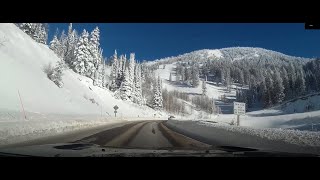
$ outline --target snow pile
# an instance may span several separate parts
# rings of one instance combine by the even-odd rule
[[[222,128],[226,130],[234,132],[247,134],[260,137],[262,138],[266,138],[272,140],[283,141],[291,144],[295,144],[305,146],[320,146],[320,132],[310,132],[306,131],[290,130],[286,129],[270,128],[256,129],[256,128],[232,126],[223,124],[217,123],[199,122],[200,125],[210,126],[220,128]]]
[[[56,115],[55,119],[47,120],[39,120],[39,118],[36,120],[26,120],[18,122],[16,121],[10,122],[12,121],[6,122],[0,122],[0,146],[35,139],[37,138],[50,136],[81,129],[103,125],[117,121],[110,119],[105,119],[94,117],[85,116],[85,117],[70,119],[58,117]]]
[[[316,94],[312,94],[293,99],[285,102],[281,103],[281,105],[275,106],[275,107],[263,110],[250,113],[250,114],[258,116],[265,116],[280,115],[285,114],[302,113],[310,111],[313,111],[320,110],[320,93],[314,93]]]

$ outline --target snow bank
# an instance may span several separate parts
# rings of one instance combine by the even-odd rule
[[[233,126],[220,123],[215,123],[200,121],[192,121],[192,126],[213,127],[218,128],[233,132],[247,134],[264,138],[271,140],[283,141],[291,144],[295,144],[305,146],[320,146],[320,132],[312,132],[295,130],[281,129],[271,128],[267,128],[259,129],[261,128],[256,128],[237,126]],[[185,125],[184,121],[168,121],[169,124],[172,124],[187,129],[191,127],[189,127],[183,126]],[[200,133],[201,134],[203,132],[199,131],[194,133]]]

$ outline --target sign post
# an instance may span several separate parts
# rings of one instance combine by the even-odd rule
[[[116,118],[117,109],[118,109],[120,108],[116,105],[113,107],[115,111],[114,110],[115,116]]]
[[[235,102],[234,103],[234,114],[237,115],[237,126],[240,126],[240,115],[244,115],[246,111],[245,109],[246,105],[245,103]]]

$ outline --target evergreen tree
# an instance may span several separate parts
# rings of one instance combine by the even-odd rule
[[[136,64],[135,71],[135,73],[134,78],[135,76],[134,83],[135,87],[134,92],[135,95],[134,96],[135,99],[134,102],[140,105],[142,104],[142,90],[141,85],[142,87],[141,74],[141,68],[139,64]]]
[[[159,110],[163,108],[163,99],[162,95],[160,77],[158,76],[157,84],[156,82],[154,88],[153,104],[153,108],[157,110]]]
[[[73,63],[75,59],[74,55],[76,46],[77,45],[78,37],[76,30],[73,30],[72,27],[72,23],[70,23],[68,30],[67,40],[66,47],[65,58],[64,58],[66,63],[70,65],[69,66]]]
[[[129,81],[130,81],[130,80],[129,76],[130,77],[128,68],[126,68],[124,75],[124,79],[122,83],[121,84],[121,99],[124,100],[130,100],[132,95],[132,89],[131,85]]]
[[[305,81],[304,72],[302,68],[303,67],[299,67],[297,70],[297,74],[296,72],[297,75],[295,85],[295,91],[297,95],[302,95],[304,94],[306,90]]]
[[[80,37],[75,50],[75,60],[72,65],[74,71],[82,75],[88,75],[88,72],[91,73],[90,69],[91,70],[93,66],[93,64],[91,60],[92,59],[91,56],[89,49],[89,40],[88,42],[89,33],[85,30],[84,30]]]
[[[60,47],[59,49],[58,56],[62,58],[63,59],[65,59],[65,57],[67,50],[67,41],[68,43],[67,34],[66,36],[65,31],[62,31],[62,32],[59,39],[60,43]]]
[[[265,79],[265,83],[267,88],[265,92],[264,99],[264,105],[265,107],[269,107],[273,105],[272,99],[273,93],[273,82],[272,78],[271,78],[269,73],[267,73],[267,75]]]
[[[192,85],[193,87],[197,87],[198,86],[200,81],[199,76],[199,67],[198,65],[194,65],[193,67],[192,65]]]
[[[203,79],[202,82],[202,94],[203,96],[207,96],[207,90],[206,83]]]
[[[134,81],[135,73],[135,55],[134,53],[130,53],[129,68],[129,83],[132,88],[132,91],[135,91]]]
[[[273,85],[274,93],[275,93],[274,96],[271,96],[274,98],[274,102],[275,104],[280,103],[283,101],[285,96],[284,91],[283,81],[281,77],[279,72],[277,72],[279,71],[275,72],[273,77],[274,81]]]
[[[48,31],[47,24],[39,23],[20,23],[19,26],[19,28],[27,34],[37,42],[41,43],[46,44],[48,35]]]
[[[284,91],[285,99],[289,99],[288,98],[287,96],[289,95],[290,86],[289,83],[289,79],[287,71],[284,66],[283,68],[282,66],[282,69],[281,74],[283,83]]]
[[[52,50],[58,55],[57,51],[58,53],[59,51],[60,46],[61,48],[60,42],[57,37],[56,34],[53,39],[50,43],[50,49]]]
[[[111,72],[110,76],[111,80],[110,90],[114,91],[119,87],[117,82],[118,78],[119,66],[117,55],[117,51],[115,49],[115,52],[113,56],[113,61],[111,69]]]
[[[98,27],[97,27],[91,32],[90,39],[90,50],[94,66],[97,70],[98,67],[100,63],[101,65],[102,60],[100,56],[99,48],[100,42],[99,44],[100,38],[100,31]]]

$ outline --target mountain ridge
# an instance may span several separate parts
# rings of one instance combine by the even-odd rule
[[[294,56],[288,55],[280,52],[259,47],[226,47],[228,48],[212,49],[202,49],[193,51],[175,56],[166,57],[158,59],[152,60],[145,62],[150,65],[151,65],[155,63],[168,63],[168,62],[176,60],[176,61],[189,59],[189,60],[193,59],[203,61],[212,60],[231,59],[235,60],[248,59],[256,59],[278,57],[278,59],[291,60],[297,60],[305,62],[316,59],[314,58],[310,58]]]

